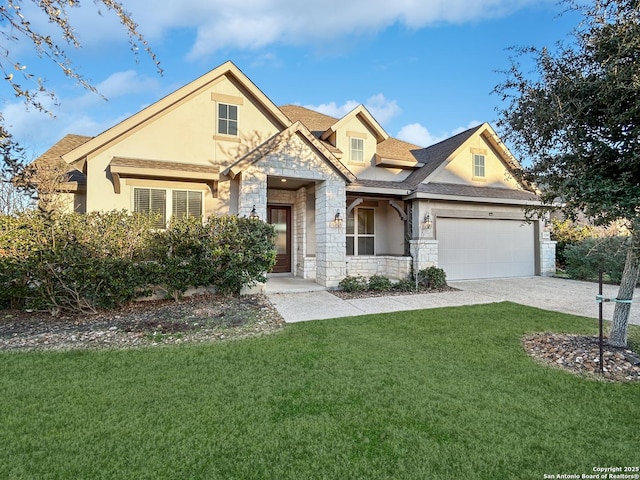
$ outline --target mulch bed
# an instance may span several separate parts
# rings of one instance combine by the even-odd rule
[[[170,300],[136,302],[117,309],[101,312],[95,315],[74,315],[54,317],[45,312],[0,311],[0,350],[50,350],[124,348],[170,344],[197,343],[265,334],[280,330],[284,325],[283,319],[265,296],[255,295],[238,297],[217,295],[200,295],[176,301]]]
[[[406,291],[390,290],[392,291],[373,291],[369,290],[363,291],[350,292],[335,290],[329,292],[344,300],[358,299],[363,298],[373,298],[383,296],[400,296],[407,295],[426,294],[456,291],[460,290],[452,287],[447,286],[445,287],[436,289],[432,289],[420,287],[418,290]]]

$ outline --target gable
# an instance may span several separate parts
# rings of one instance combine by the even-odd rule
[[[201,156],[205,150],[211,152],[221,149],[214,142],[239,143],[243,138],[223,139],[216,135],[217,107],[219,103],[238,105],[241,117],[240,132],[248,137],[255,131],[267,130],[265,138],[290,125],[289,119],[231,62],[227,62],[116,125],[63,156],[67,163],[82,165],[106,150],[124,141],[133,135],[137,135],[136,143],[147,152],[152,149],[165,151],[167,156],[174,156],[178,150],[189,155]],[[140,152],[120,152],[118,155],[140,157]],[[148,154],[156,158],[164,157],[153,152]]]
[[[499,188],[520,190],[524,188],[513,175],[513,170],[519,166],[516,161],[500,141],[495,133],[487,123],[475,129],[467,131],[449,151],[443,151],[438,163],[431,162],[428,174],[421,179],[420,184],[444,184],[461,185],[482,188]]]
[[[285,130],[275,135],[253,149],[222,172],[223,174],[233,178],[253,165],[269,157],[281,158],[286,165],[290,158],[292,162],[311,158],[318,161],[318,166],[322,165],[318,172],[327,167],[335,171],[348,182],[354,182],[355,176],[333,154],[330,149],[326,148],[325,144],[317,139],[302,123],[298,121]],[[290,176],[295,177],[297,173],[294,168],[290,165]]]

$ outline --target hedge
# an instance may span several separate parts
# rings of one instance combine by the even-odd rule
[[[159,287],[177,299],[190,287],[212,286],[220,293],[238,293],[244,287],[266,279],[264,274],[271,269],[275,261],[273,227],[257,220],[233,216],[211,217],[204,222],[198,218],[185,218],[172,221],[166,230],[153,230],[153,217],[121,211],[103,213],[64,214],[51,219],[38,212],[28,212],[13,216],[0,216],[0,307],[47,310],[54,314],[62,312],[91,312],[120,305]]]

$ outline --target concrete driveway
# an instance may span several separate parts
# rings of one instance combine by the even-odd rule
[[[596,318],[598,317],[598,304],[595,299],[598,292],[598,284],[548,277],[525,277],[520,278],[474,280],[449,282],[457,291],[429,294],[393,296],[350,300],[343,300],[325,291],[290,293],[275,293],[267,294],[286,322],[294,322],[398,311],[510,301],[543,309]],[[636,289],[629,322],[640,325],[640,289]],[[611,320],[615,303],[604,303],[603,315],[606,320]],[[618,287],[605,284],[603,292],[605,297],[616,297]]]

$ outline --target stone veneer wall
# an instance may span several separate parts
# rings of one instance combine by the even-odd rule
[[[540,276],[554,276],[556,273],[556,241],[544,240],[540,240]]]
[[[316,182],[315,199],[316,241],[316,282],[327,287],[336,287],[345,274],[346,238],[343,227],[334,222],[334,217],[337,211],[344,213],[346,199],[345,180],[338,172],[297,137],[291,137],[277,152],[273,152],[248,167],[241,175],[239,191],[238,215],[249,215],[254,204],[259,218],[266,219],[267,205],[267,176],[275,176],[289,178],[300,178]],[[298,253],[296,245],[294,269],[304,256]],[[295,239],[300,240],[299,230]]]
[[[347,257],[346,275],[351,276],[359,276],[370,277],[374,275],[381,275],[396,280],[404,279],[409,277],[411,273],[411,268],[412,258],[403,256],[382,256],[357,256]]]
[[[438,240],[421,238],[416,240],[410,240],[410,250],[415,262],[414,268],[417,271],[433,266],[438,267]]]
[[[301,259],[299,263],[298,270],[300,276],[305,279],[316,279],[316,258],[313,256],[308,256]]]

